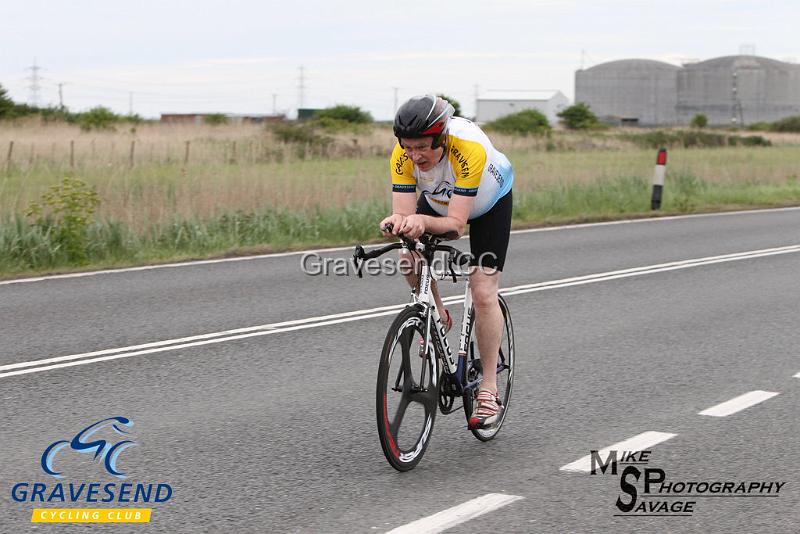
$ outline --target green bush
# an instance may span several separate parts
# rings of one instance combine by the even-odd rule
[[[619,136],[622,139],[633,143],[643,148],[657,148],[674,146],[676,143],[677,136],[668,132],[659,130],[643,132],[642,133],[628,134],[623,134]]]
[[[205,116],[203,120],[205,124],[214,126],[219,125],[223,125],[228,124],[229,121],[227,116],[222,113],[212,113]]]
[[[280,141],[284,143],[290,143],[309,144],[318,142],[321,137],[317,134],[313,125],[309,123],[301,123],[281,122],[269,125],[268,130]]]
[[[313,127],[318,127],[329,133],[348,132],[356,134],[362,134],[370,132],[373,124],[358,123],[350,122],[345,120],[326,117],[315,118],[310,125]]]
[[[746,146],[772,146],[772,142],[760,135],[754,135],[752,136],[732,136],[732,138],[736,138],[737,143]]]
[[[333,119],[358,124],[365,124],[372,123],[373,119],[370,113],[362,110],[358,107],[339,104],[335,106],[327,108],[317,111],[313,118],[318,119]]]
[[[770,131],[772,127],[771,123],[764,121],[753,123],[747,126],[747,129],[753,131]]]
[[[730,144],[736,144],[736,142],[731,143],[730,138],[735,136],[730,136],[714,133],[695,131],[680,131],[676,133],[677,135],[677,143],[685,148],[696,147],[721,147]]]
[[[327,156],[330,147],[334,140],[332,137],[318,133],[317,128],[319,124],[317,120],[310,122],[290,123],[292,122],[276,123],[268,126],[268,130],[280,141],[293,146],[293,152],[295,156],[300,159],[305,159],[311,156]],[[342,122],[352,127],[351,123]],[[276,157],[281,157],[279,152]]]
[[[691,120],[690,125],[692,127],[701,129],[706,127],[708,124],[708,119],[706,115],[701,113],[697,113]]]
[[[585,130],[598,128],[600,124],[596,116],[587,104],[580,102],[565,109],[558,113],[558,117],[562,119],[562,123],[566,128],[574,130]]]
[[[461,108],[460,104],[456,99],[446,95],[442,94],[438,94],[437,96],[447,101],[453,106],[454,110],[454,116],[461,116]]]
[[[537,110],[529,109],[505,116],[490,122],[485,125],[486,129],[508,134],[525,135],[534,135],[541,136],[549,134],[551,130],[548,120],[542,113]]]
[[[710,148],[741,145],[746,146],[771,146],[771,141],[761,136],[743,136],[694,130],[690,131],[681,130],[671,132],[658,130],[643,133],[625,134],[619,135],[621,139],[629,141],[641,147],[656,149],[663,147]]]
[[[788,117],[772,123],[770,130],[777,132],[792,132],[796,133],[800,132],[800,115],[796,116]]]
[[[36,227],[50,242],[52,250],[61,252],[68,262],[74,264],[85,264],[88,260],[87,250],[88,246],[87,231],[94,213],[101,201],[95,189],[80,180],[66,176],[59,185],[51,186],[50,190],[43,194],[39,202],[31,202],[26,215],[32,219],[32,226]]]
[[[97,106],[85,112],[77,114],[77,122],[81,129],[85,131],[96,130],[113,130],[116,123],[122,122],[125,119],[104,106]]]

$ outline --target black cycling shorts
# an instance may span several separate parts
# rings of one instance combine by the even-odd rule
[[[473,258],[471,265],[478,265],[503,271],[510,235],[512,211],[512,191],[510,191],[496,202],[494,206],[486,213],[476,218],[468,220],[471,251]],[[434,211],[423,194],[418,199],[416,213],[437,217],[441,215]]]

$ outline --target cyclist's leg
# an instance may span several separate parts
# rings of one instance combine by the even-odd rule
[[[421,267],[422,259],[416,254],[412,254],[405,250],[400,250],[400,261],[401,271],[404,275],[410,287],[416,287],[418,280],[417,272]],[[447,321],[446,309],[442,301],[439,291],[437,282],[433,280],[431,286],[431,290],[436,306],[443,321]],[[418,197],[416,213],[437,217],[441,215],[431,208],[423,194]]]
[[[475,333],[481,360],[481,366],[483,370],[483,379],[481,383],[481,389],[487,389],[493,392],[497,392],[496,377],[496,370],[501,338],[504,325],[503,317],[497,297],[499,284],[500,272],[495,269],[483,268],[476,268],[470,276],[470,282],[476,319]]]
[[[421,267],[421,265],[424,261],[419,255],[413,254],[406,250],[400,250],[400,269],[410,287],[416,287],[418,281],[418,277],[417,273]],[[441,298],[436,280],[432,280],[431,287],[431,292],[434,298],[435,303],[442,319],[446,321],[445,311],[446,309]]]
[[[504,324],[502,312],[498,300],[498,294],[500,275],[504,266],[510,233],[512,204],[512,193],[508,192],[490,211],[470,222],[470,237],[474,268],[470,278],[470,282],[476,321],[476,335],[483,372],[482,388],[497,392],[496,377],[497,361]]]

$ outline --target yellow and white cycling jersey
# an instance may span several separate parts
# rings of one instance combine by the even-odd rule
[[[393,188],[393,192],[415,192],[418,188],[426,198],[430,206],[441,215],[446,215],[452,194],[476,197],[468,219],[474,219],[489,211],[501,197],[510,191],[513,183],[513,171],[510,163],[506,156],[494,148],[487,136],[480,128],[469,120],[458,117],[454,117],[449,120],[445,155],[430,171],[422,171],[415,166],[398,142],[394,148],[390,162]]]

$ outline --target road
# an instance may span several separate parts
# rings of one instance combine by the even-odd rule
[[[174,492],[166,502],[136,505],[153,509],[148,525],[72,525],[76,530],[175,532],[384,532],[418,521],[456,517],[451,508],[492,493],[519,497],[490,512],[476,514],[451,531],[558,532],[797,532],[800,521],[800,416],[800,330],[800,208],[556,228],[514,233],[502,286],[518,289],[508,297],[515,323],[518,365],[513,399],[505,427],[493,442],[481,444],[468,433],[461,413],[437,418],[431,445],[416,470],[397,474],[383,458],[375,429],[374,396],[377,356],[395,308],[375,309],[406,303],[409,293],[397,277],[309,276],[302,272],[300,253],[0,284],[0,533],[63,527],[30,523],[33,508],[113,506],[12,500],[12,487],[21,482],[46,484],[49,493],[56,483],[168,483]],[[595,450],[607,448],[643,434],[660,438],[630,449],[651,451],[638,482],[629,474],[626,480],[638,488],[638,501],[696,501],[691,515],[625,517],[615,503],[631,501],[619,475],[566,468]],[[55,456],[61,480],[44,473],[39,461],[49,444],[70,439],[91,423],[119,415],[134,421],[129,437],[137,443],[119,455],[117,468],[128,476],[124,481],[111,476],[93,456],[66,449]],[[645,468],[671,482],[775,482],[746,494],[705,494],[694,498],[642,496]],[[703,411],[750,392],[768,392],[728,416],[700,415]],[[319,252],[333,263],[348,256],[349,249]],[[95,435],[111,441],[123,439],[107,427]],[[444,294],[454,295],[464,288],[445,283]]]

